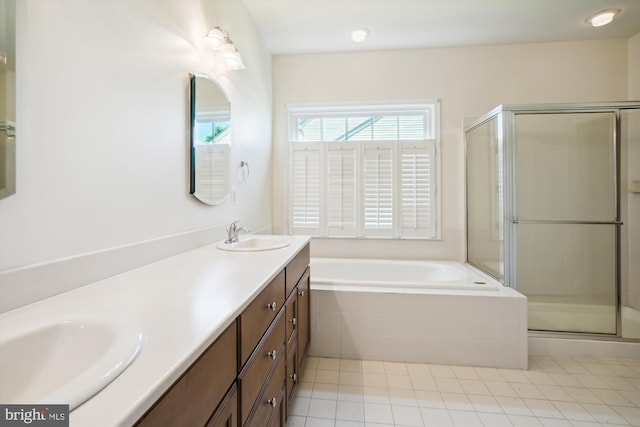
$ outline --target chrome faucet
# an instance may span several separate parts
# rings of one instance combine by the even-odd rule
[[[249,228],[245,227],[237,227],[237,225],[240,221],[241,220],[237,220],[233,222],[232,222],[227,230],[226,229],[227,234],[227,238],[224,243],[228,244],[238,242],[238,235],[240,231],[243,231],[249,233],[252,231]]]

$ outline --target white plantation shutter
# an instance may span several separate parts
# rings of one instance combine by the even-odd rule
[[[365,235],[376,236],[393,236],[394,218],[393,210],[394,204],[394,150],[393,143],[365,143],[363,149],[363,165],[364,229]]]
[[[228,193],[228,170],[230,146],[225,144],[195,144],[197,162],[195,166],[196,194],[207,200],[214,201],[219,201],[225,198]]]
[[[322,154],[321,147],[316,144],[301,144],[298,148],[293,151],[292,168],[291,176],[292,180],[291,211],[290,226],[294,233],[307,234],[320,234],[321,229],[322,191],[321,171],[322,167]]]
[[[435,192],[435,180],[433,176],[434,165],[434,143],[430,141],[422,141],[418,142],[405,142],[401,143],[400,160],[400,185],[400,235],[405,236],[435,235],[435,204],[433,199]]]
[[[289,181],[289,226],[292,233],[322,236],[434,238],[438,237],[436,191],[438,102],[423,104],[392,105],[352,107],[302,107],[289,109],[291,159]]]
[[[358,193],[357,176],[357,170],[358,151],[357,147],[350,143],[329,143],[327,147],[327,196],[327,226],[329,235],[345,235],[354,236],[358,235],[357,204]]]

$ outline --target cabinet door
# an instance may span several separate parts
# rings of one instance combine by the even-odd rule
[[[294,394],[294,390],[298,380],[298,367],[297,346],[293,345],[290,351],[287,355],[286,366],[286,394],[287,406],[291,401]]]
[[[207,424],[206,427],[237,427],[238,423],[238,411],[237,388],[234,382],[234,385],[228,393],[220,407],[217,410]]]
[[[302,361],[307,349],[310,337],[310,270],[308,267],[298,285],[298,310],[297,323],[298,345],[298,351],[299,363]]]
[[[237,371],[237,345],[236,341],[237,331],[235,321],[200,357],[170,389],[156,403],[138,422],[135,426],[140,427],[204,426],[218,405],[222,401],[230,387],[235,380]]]
[[[298,298],[297,293],[293,293],[288,299],[286,303],[286,336],[287,352],[291,351],[291,348],[294,343],[293,342],[294,333],[296,332],[297,328],[297,315],[298,310],[297,306],[298,302]]]
[[[281,403],[279,403],[277,408],[272,414],[267,427],[286,427],[286,408],[284,396],[285,391],[283,387],[277,401]]]

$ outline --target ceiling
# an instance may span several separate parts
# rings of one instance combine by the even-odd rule
[[[529,43],[613,38],[628,38],[640,32],[640,0],[242,0],[274,55],[367,50]],[[584,21],[588,16],[608,8],[618,8],[623,11],[612,24],[594,29]],[[369,39],[359,44],[350,40],[350,32],[359,26],[370,30]]]

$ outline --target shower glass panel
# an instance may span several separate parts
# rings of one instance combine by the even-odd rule
[[[501,140],[498,136],[498,117],[494,118],[478,126],[467,133],[467,144],[466,148],[468,203],[467,216],[468,220],[467,235],[467,258],[470,263],[498,278],[503,278],[504,273],[502,179],[502,151]]]
[[[528,296],[529,328],[533,330],[616,334],[616,254],[618,229],[616,192],[616,149],[615,142],[616,116],[614,112],[597,112],[553,113],[515,113],[515,211],[513,216],[515,229],[516,267],[515,279],[518,291]]]
[[[517,276],[518,291],[526,295],[528,299],[528,328],[534,330],[616,334],[616,298],[615,291],[616,269],[615,249],[616,243],[616,226],[611,225],[518,223],[517,232],[518,247],[517,256],[518,271]]]

